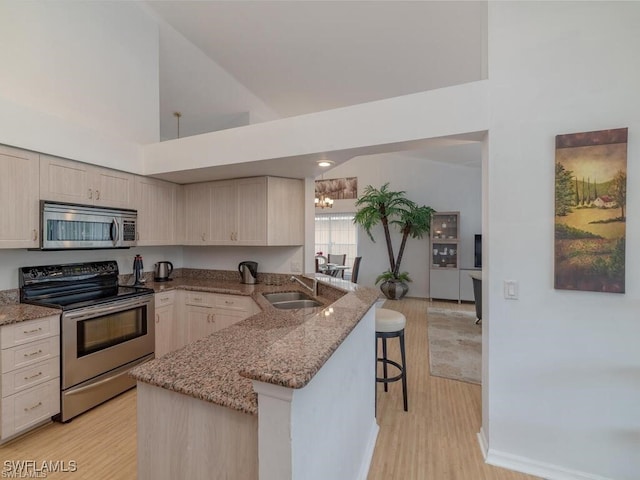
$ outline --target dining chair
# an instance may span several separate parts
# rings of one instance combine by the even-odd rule
[[[328,254],[328,263],[344,266],[346,261],[346,254]],[[336,272],[335,277],[339,276],[344,279],[344,270],[341,270]]]
[[[318,273],[322,273],[323,271],[322,267],[320,266],[327,263],[327,258],[321,255],[317,255],[315,258],[315,272]]]
[[[350,279],[352,283],[357,283],[357,281],[359,273],[359,269],[362,257],[358,256],[359,257],[355,257],[352,269],[351,275],[351,279]]]

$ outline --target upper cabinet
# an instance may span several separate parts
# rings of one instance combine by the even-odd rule
[[[40,166],[40,197],[45,200],[60,201],[64,202],[122,208],[135,208],[134,188],[134,175],[110,169],[45,155],[41,155]]]
[[[33,248],[38,246],[39,240],[39,190],[38,183],[39,161],[38,154],[0,145],[0,248]]]
[[[177,245],[181,240],[177,234],[178,228],[177,224],[179,193],[180,185],[147,177],[135,176],[136,203],[135,207],[138,212],[138,245],[142,246],[159,245]]]
[[[290,245],[302,245],[304,241],[304,186],[302,180],[271,177],[255,177],[188,185],[185,187],[186,235],[185,244],[194,245],[241,245],[245,246]]]

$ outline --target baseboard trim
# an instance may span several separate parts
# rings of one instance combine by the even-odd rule
[[[477,435],[479,446],[485,462],[487,461],[488,449],[488,444],[485,433],[482,427],[481,428]]]
[[[614,480],[610,478],[569,469],[560,466],[532,460],[528,458],[494,450],[488,449],[485,458],[486,463],[496,466],[540,477],[549,480]],[[486,438],[484,440],[480,439],[482,448],[482,442],[486,442]]]
[[[378,434],[379,430],[379,427],[375,419],[374,419],[372,427],[370,431],[369,438],[367,442],[366,448],[362,458],[362,462],[359,474],[356,480],[367,480],[368,475],[373,457]]]

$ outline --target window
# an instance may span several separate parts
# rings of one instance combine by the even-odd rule
[[[315,217],[315,252],[321,252],[325,257],[329,254],[347,254],[346,258],[345,265],[352,265],[354,260],[357,255],[357,226],[353,223],[354,213],[337,213],[335,214],[317,214]]]

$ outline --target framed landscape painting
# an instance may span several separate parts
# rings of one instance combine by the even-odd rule
[[[625,256],[627,157],[627,128],[560,135],[556,136],[555,181],[555,289],[561,289],[621,293],[625,292]]]

